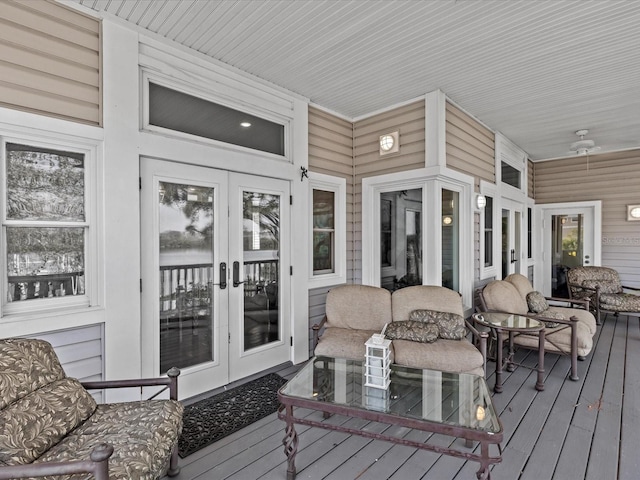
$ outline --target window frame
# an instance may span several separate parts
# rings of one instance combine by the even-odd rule
[[[100,229],[98,219],[98,198],[101,193],[97,181],[97,172],[101,168],[102,162],[99,146],[101,142],[95,140],[75,137],[51,138],[24,133],[16,135],[14,131],[6,135],[0,129],[0,181],[5,192],[0,198],[0,218],[1,240],[0,254],[2,258],[0,269],[0,288],[2,292],[2,300],[0,304],[0,323],[23,320],[31,314],[47,312],[58,312],[63,310],[92,307],[100,304],[102,300],[99,266],[98,234]],[[84,169],[84,222],[27,220],[7,220],[6,175],[7,161],[6,154],[7,143],[22,145],[36,149],[52,150],[75,153],[83,155]],[[56,223],[63,227],[84,228],[84,279],[85,283],[84,294],[80,295],[68,294],[62,297],[42,298],[36,301],[27,301],[9,302],[7,298],[8,288],[8,274],[6,233],[7,227],[56,227]]]
[[[318,288],[347,283],[346,271],[346,179],[339,177],[309,171],[309,224],[308,228],[309,234],[309,288]],[[334,271],[330,272],[314,274],[313,265],[313,234],[314,230],[313,219],[313,194],[314,190],[334,192]]]
[[[498,212],[500,201],[497,185],[484,181],[480,181],[480,193],[485,196],[492,198],[492,204],[491,213],[493,218],[492,241],[491,250],[492,248],[493,263],[489,266],[485,266],[485,219],[488,211],[488,207],[483,208],[480,212],[479,233],[479,253],[480,279],[493,278],[497,277],[497,266],[500,253],[499,243],[496,239],[500,233],[497,223],[499,219]]]

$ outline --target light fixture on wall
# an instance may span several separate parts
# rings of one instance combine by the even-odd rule
[[[485,196],[480,194],[476,196],[476,207],[479,211],[480,210],[484,209],[487,203],[487,200]]]
[[[627,205],[627,221],[640,221],[640,205]]]
[[[442,222],[444,226],[449,226],[453,223],[453,219],[452,217],[448,215],[444,215],[442,218]]]
[[[385,155],[399,152],[399,131],[395,131],[385,134],[381,135],[379,138],[379,151],[380,155]]]

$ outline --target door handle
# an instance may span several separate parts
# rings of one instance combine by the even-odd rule
[[[233,287],[237,287],[242,284],[246,282],[243,281],[239,281],[239,268],[240,266],[238,261],[233,262]]]
[[[219,285],[221,290],[226,289],[227,285],[227,266],[225,262],[221,262],[219,268],[219,275],[220,281]]]
[[[515,255],[515,249],[512,249],[511,252],[511,263],[515,263],[516,262]]]

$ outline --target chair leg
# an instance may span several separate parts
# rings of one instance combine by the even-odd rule
[[[577,371],[577,361],[578,357],[577,350],[577,319],[574,317],[572,317],[571,334],[571,372],[570,379],[574,381],[580,380]]]
[[[178,466],[179,454],[179,449],[177,444],[176,444],[171,454],[169,465],[169,468],[166,474],[170,477],[174,477],[180,473],[180,467]]]

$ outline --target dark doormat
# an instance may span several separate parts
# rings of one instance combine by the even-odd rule
[[[183,432],[179,440],[179,455],[183,458],[239,430],[244,427],[277,411],[279,404],[277,397],[277,391],[287,381],[279,375],[272,373],[214,396],[185,407]]]

